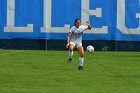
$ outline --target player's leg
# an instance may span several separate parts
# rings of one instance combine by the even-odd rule
[[[81,70],[83,69],[84,57],[84,49],[82,45],[81,44],[78,48],[79,56],[80,54],[79,61],[79,65],[78,69]]]
[[[68,63],[72,62],[73,52],[75,45],[75,43],[71,42],[69,46],[69,58],[67,62]]]

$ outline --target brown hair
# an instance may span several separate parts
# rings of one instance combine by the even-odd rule
[[[76,18],[74,24],[75,26],[76,24],[76,22],[80,20],[79,18]]]

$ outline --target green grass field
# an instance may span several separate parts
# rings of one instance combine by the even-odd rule
[[[68,56],[67,58],[68,55],[66,51],[29,51],[23,50],[25,51],[15,50],[0,50],[0,93],[140,93],[140,53],[138,52],[95,52],[91,54],[85,52],[85,63],[84,70],[79,71],[77,68],[79,63],[78,60],[78,52],[74,52],[73,62],[68,64],[69,63],[66,63]]]

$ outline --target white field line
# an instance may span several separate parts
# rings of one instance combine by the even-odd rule
[[[18,51],[14,51],[6,53],[4,53],[0,54],[0,56],[2,56],[12,54],[20,52],[23,52],[25,50],[20,50]]]

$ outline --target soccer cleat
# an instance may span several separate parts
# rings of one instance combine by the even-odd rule
[[[72,58],[69,58],[67,62],[67,63],[71,63],[72,62]]]
[[[81,66],[78,67],[79,70],[83,70],[83,67]]]

